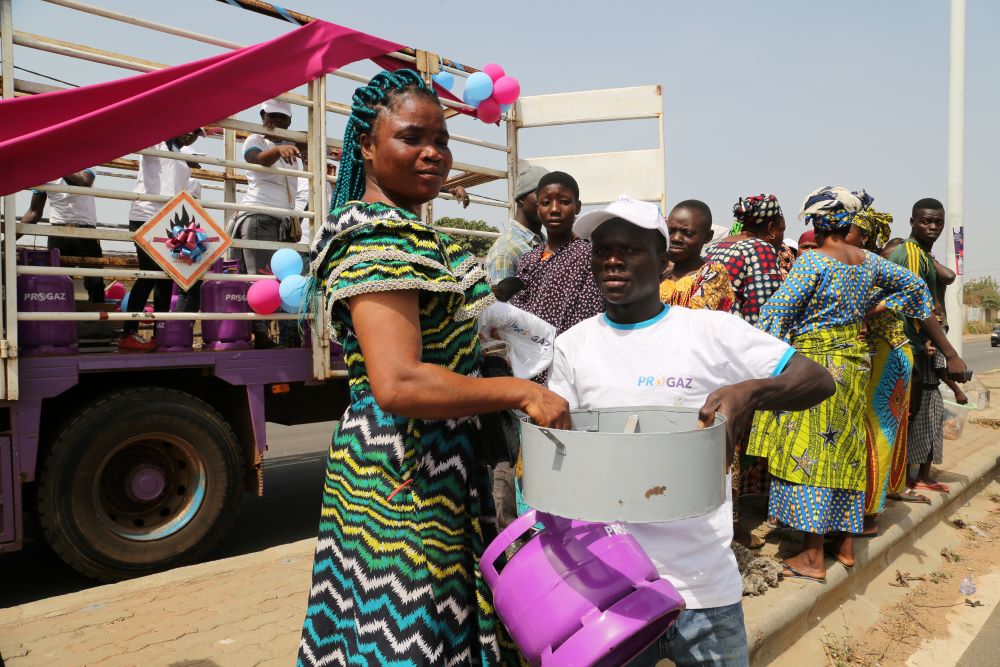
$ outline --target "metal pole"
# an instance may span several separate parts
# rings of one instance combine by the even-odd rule
[[[951,0],[949,87],[948,150],[948,204],[945,228],[945,265],[958,273],[955,281],[945,292],[945,307],[949,324],[948,340],[961,356],[964,325],[963,284],[964,257],[956,252],[956,238],[961,243],[960,248],[964,250],[964,163],[965,65],[966,0]]]
[[[3,197],[3,274],[2,278],[3,292],[3,317],[4,323],[3,340],[0,340],[0,355],[4,358],[0,365],[0,398],[7,400],[16,400],[18,396],[18,377],[17,354],[18,341],[16,271],[16,198],[13,194]],[[14,98],[14,60],[12,6],[12,0],[0,0],[0,56],[2,56],[2,99]]]

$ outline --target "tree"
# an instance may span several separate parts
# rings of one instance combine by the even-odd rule
[[[471,220],[455,217],[441,217],[434,222],[435,226],[456,228],[495,233],[499,231],[494,227],[481,220]],[[473,237],[455,234],[451,234],[450,236],[472,254],[477,257],[485,256],[494,242],[494,238]]]
[[[963,300],[966,305],[988,309],[1000,309],[1000,285],[990,276],[987,276],[966,282],[963,287]]]

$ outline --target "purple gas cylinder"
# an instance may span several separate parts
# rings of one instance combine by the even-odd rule
[[[671,627],[686,604],[670,583],[659,576],[656,567],[623,525],[574,521],[531,510],[512,522],[486,549],[481,560],[482,575],[493,593],[495,610],[523,654],[532,665],[610,667],[627,664]],[[505,551],[540,521],[544,528],[521,546],[499,572],[495,565]]]
[[[160,320],[155,323],[155,337],[157,344],[157,352],[178,352],[193,351],[193,320]],[[179,296],[178,288],[175,282],[173,289],[170,305],[170,312],[176,312],[176,306]]]
[[[73,280],[67,276],[17,275],[18,311],[23,312],[75,312]],[[79,353],[75,321],[58,321],[24,321],[18,323],[19,353],[23,356],[31,356]],[[18,263],[22,265],[56,267],[60,265],[58,249],[34,251],[22,248],[18,250]]]
[[[250,312],[247,301],[248,282],[205,280],[201,288],[201,312],[234,313]],[[203,350],[228,350],[249,349],[252,329],[252,322],[248,320],[203,320],[202,326]],[[238,273],[239,261],[220,261],[213,266],[213,272],[226,273]]]

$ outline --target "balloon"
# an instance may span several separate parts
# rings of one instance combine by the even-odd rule
[[[119,312],[128,312],[128,304],[130,292],[126,292],[122,297],[119,306]]]
[[[500,105],[500,109],[502,113],[505,113],[514,106],[513,105],[512,103],[510,104],[502,104]]]
[[[502,104],[509,104],[514,102],[520,94],[520,85],[516,78],[505,76],[495,82],[493,90],[493,95],[497,101]]]
[[[493,63],[488,63],[481,70],[488,75],[493,82],[496,82],[500,78],[505,76],[505,71],[500,65]]]
[[[281,310],[285,312],[294,314],[299,312],[299,306],[293,306],[287,302],[282,300],[280,306]]]
[[[298,275],[291,275],[281,280],[279,288],[279,293],[282,304],[286,303],[291,307],[297,311],[302,303],[307,282],[305,277]]]
[[[454,75],[451,73],[443,70],[432,76],[433,81],[442,87],[450,91],[454,85],[455,79]]]
[[[296,252],[289,248],[281,248],[275,252],[272,256],[270,264],[271,271],[278,280],[283,280],[287,277],[301,274],[303,266],[302,257]]]
[[[471,107],[476,108],[481,101],[482,100],[477,100],[469,97],[469,91],[463,91],[462,98],[463,102]]]
[[[105,289],[105,298],[108,300],[115,300],[119,301],[123,299],[127,293],[125,285],[118,281],[114,281]]]
[[[481,72],[476,72],[469,76],[466,82],[464,95],[467,95],[469,99],[480,101],[489,98],[493,91],[493,83],[488,74]]]
[[[247,294],[247,302],[251,309],[256,313],[262,315],[266,315],[274,313],[281,306],[280,286],[277,280],[259,280],[251,284]]]
[[[501,113],[499,105],[492,96],[480,103],[477,109],[477,118],[487,124],[492,124],[498,122],[501,117]]]

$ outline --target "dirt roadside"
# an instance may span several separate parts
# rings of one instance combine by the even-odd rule
[[[772,663],[776,667],[797,667],[803,664],[826,664],[838,667],[943,667],[955,665],[1000,602],[1000,560],[996,546],[1000,540],[1000,481],[996,477],[988,486],[920,539],[863,590],[859,590],[836,611]],[[967,576],[976,584],[976,592],[968,595],[960,592],[960,585]]]

